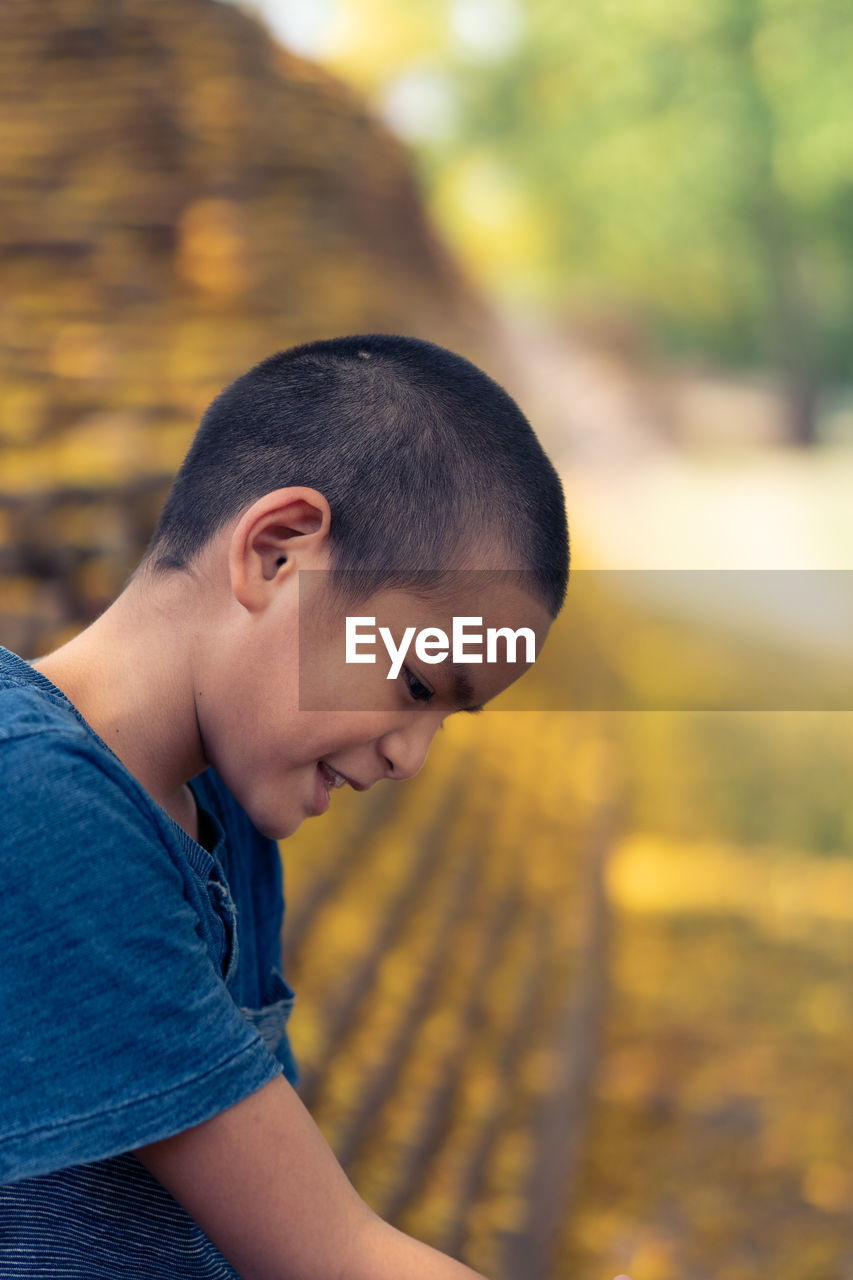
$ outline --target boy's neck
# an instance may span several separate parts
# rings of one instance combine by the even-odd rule
[[[187,615],[187,583],[167,582],[156,589],[133,582],[104,614],[65,645],[31,664],[58,687],[149,793],[194,839],[198,838],[198,811],[187,782],[207,767],[197,723],[190,655],[191,615]]]

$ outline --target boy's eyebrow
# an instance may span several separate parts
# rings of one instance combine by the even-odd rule
[[[485,709],[482,704],[472,705],[466,705],[472,701],[474,695],[472,683],[461,667],[456,664],[451,664],[450,670],[452,674],[453,684],[452,692],[454,701],[459,704],[459,709],[475,715]]]

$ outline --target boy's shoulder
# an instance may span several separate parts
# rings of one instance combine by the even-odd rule
[[[26,660],[0,645],[0,753],[8,763],[14,759],[13,769],[20,783],[28,773],[28,761],[36,762],[31,771],[33,779],[44,778],[48,773],[63,775],[63,761],[68,774],[74,772],[76,787],[85,786],[87,764],[92,782],[111,791],[110,783],[134,802],[142,811],[163,818],[164,813],[138,781],[63,693]],[[209,768],[192,780],[192,787],[198,800],[233,838],[237,836],[261,838],[245,812],[213,769]],[[177,825],[168,819],[169,829]]]
[[[19,739],[39,732],[63,730],[82,738],[85,732],[83,721],[64,695],[24,659],[0,645],[0,741]]]
[[[93,730],[63,693],[25,660],[7,649],[0,648],[0,786],[7,818],[13,821],[15,812],[30,808],[41,797],[45,819],[51,812],[55,821],[58,812],[87,810],[93,818],[92,806],[106,814],[115,807],[130,809],[138,821],[150,827],[153,803],[114,753]]]
[[[50,787],[55,795],[65,781],[75,790],[79,802],[88,786],[97,787],[102,797],[118,802],[119,793],[159,828],[165,814],[114,752],[84,718],[65,694],[24,659],[0,646],[0,756],[5,760],[7,779],[14,773],[18,787],[31,783]],[[211,777],[204,782],[205,794],[222,813],[228,804],[222,796],[224,786],[219,779]]]

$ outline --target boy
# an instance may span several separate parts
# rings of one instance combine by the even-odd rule
[[[164,508],[144,560],[113,605],[75,639],[33,663],[0,649],[0,871],[5,909],[0,960],[4,1044],[0,1072],[0,1275],[8,1278],[241,1277],[245,1280],[462,1280],[475,1272],[383,1223],[358,1197],[292,1087],[299,1078],[285,1031],[293,994],[277,965],[283,902],[277,841],[327,807],[330,789],[347,782],[358,790],[416,773],[445,715],[478,708],[524,671],[528,661],[437,662],[423,645],[407,651],[393,680],[382,661],[346,663],[338,643],[343,613],[389,621],[392,636],[438,622],[449,635],[455,616],[477,616],[486,627],[530,628],[539,646],[563,600],[568,572],[568,539],[561,483],[523,416],[505,392],[465,360],[427,342],[377,335],[314,343],[272,356],[232,384],[209,407]],[[305,570],[323,585],[300,641],[299,576]],[[320,697],[301,704],[299,678],[309,661]],[[454,574],[454,570],[511,569],[516,574]]]

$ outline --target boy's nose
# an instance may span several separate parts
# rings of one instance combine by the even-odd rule
[[[442,721],[443,716],[414,711],[408,714],[411,724],[383,736],[379,745],[388,769],[387,777],[396,780],[402,780],[414,776],[419,770],[426,759],[431,742]]]

